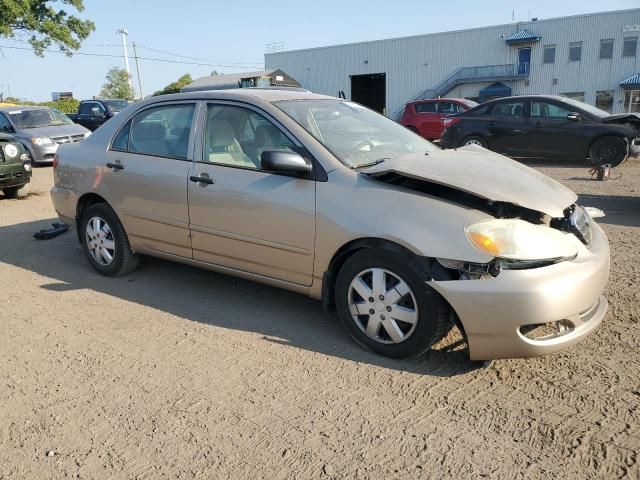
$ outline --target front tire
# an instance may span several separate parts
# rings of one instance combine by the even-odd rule
[[[28,183],[21,186],[11,187],[4,188],[3,191],[4,195],[8,198],[25,198],[28,196],[30,188]]]
[[[139,263],[139,258],[131,249],[129,241],[125,231],[115,212],[106,203],[98,203],[89,206],[83,214],[80,224],[82,243],[83,248],[92,267],[103,275],[113,277],[125,275],[136,269]]]
[[[482,147],[486,149],[488,146],[487,142],[481,137],[480,136],[472,135],[474,136],[469,136],[463,139],[460,143],[460,147],[464,147],[474,145]]]
[[[384,356],[396,358],[410,358],[424,353],[447,333],[452,325],[450,321],[451,311],[445,301],[425,283],[428,278],[409,257],[392,251],[377,248],[359,251],[349,258],[338,273],[335,290],[336,304],[339,318],[354,340],[366,348]]]
[[[589,155],[590,163],[596,166],[608,164],[614,167],[619,165],[626,159],[627,153],[627,146],[624,140],[618,137],[609,136],[598,139],[594,141],[589,150]]]

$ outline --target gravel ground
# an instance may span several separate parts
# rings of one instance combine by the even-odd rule
[[[430,354],[410,361],[387,360],[364,351],[352,343],[334,318],[323,313],[320,304],[299,295],[164,261],[147,259],[139,270],[126,278],[102,278],[89,267],[73,232],[43,243],[33,240],[32,233],[56,220],[48,194],[52,180],[51,169],[36,169],[32,196],[25,200],[0,199],[0,479],[311,478],[640,478],[640,365],[638,327],[640,311],[640,160],[624,163],[607,182],[590,181],[586,166],[534,165],[580,193],[583,204],[603,208],[608,214],[602,221],[612,244],[612,274],[607,294],[612,308],[600,329],[576,347],[556,355],[537,359],[496,361],[488,365],[470,363],[455,331]]]

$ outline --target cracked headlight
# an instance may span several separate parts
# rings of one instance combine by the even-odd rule
[[[501,259],[521,261],[532,261],[574,258],[577,254],[577,246],[571,235],[549,227],[545,225],[535,225],[520,219],[495,219],[474,224],[466,228],[466,235],[472,245],[482,252]]]
[[[54,143],[50,138],[46,137],[36,137],[31,139],[32,144],[39,146],[41,146],[50,145]]]

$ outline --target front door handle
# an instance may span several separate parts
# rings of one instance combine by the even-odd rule
[[[202,176],[191,176],[189,177],[190,181],[194,182],[195,183],[199,183],[208,184],[206,185],[214,184],[214,180],[210,177],[201,175]]]
[[[112,163],[110,162],[106,164],[107,167],[116,170],[123,170],[125,166],[120,163]]]
[[[494,126],[498,123],[495,121],[490,121],[489,124],[490,126]]]
[[[540,128],[544,126],[543,125],[542,123],[538,121],[535,125],[536,128]]]

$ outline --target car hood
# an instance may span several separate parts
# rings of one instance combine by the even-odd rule
[[[72,124],[68,125],[62,125],[23,129],[20,130],[20,136],[31,138],[40,137],[59,137],[63,136],[84,134],[89,131],[89,130],[77,124]]]
[[[364,174],[374,177],[391,173],[448,186],[493,201],[507,202],[555,217],[563,217],[565,209],[576,201],[577,195],[566,187],[552,179],[530,168],[501,155],[491,152],[480,147],[467,147],[459,149],[429,152],[428,155],[406,155],[360,170]]]
[[[640,131],[640,113],[624,113],[622,114],[611,115],[602,119],[604,123],[625,124],[633,125],[636,130]]]

